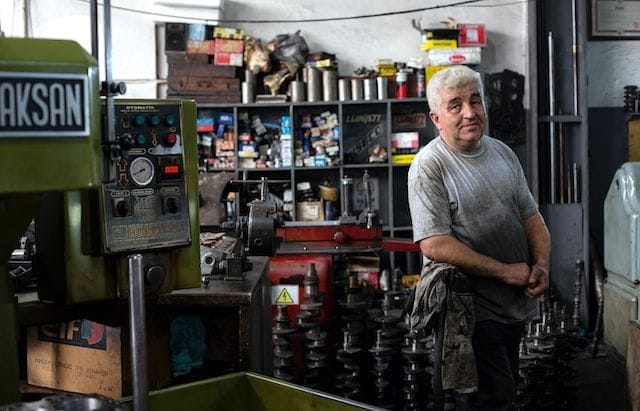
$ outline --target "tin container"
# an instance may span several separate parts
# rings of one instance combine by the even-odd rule
[[[387,94],[388,82],[388,78],[386,77],[377,77],[376,82],[377,80],[377,96],[378,100],[383,100],[388,98]]]
[[[362,79],[356,78],[352,79],[351,80],[351,91],[352,99],[355,101],[364,99],[363,98],[363,83]]]
[[[322,70],[322,77],[323,101],[333,101],[337,100],[337,72],[333,70]]]
[[[351,100],[351,85],[349,80],[347,79],[339,79],[338,82],[338,99],[341,101],[347,101]]]
[[[241,82],[241,88],[242,104],[246,104],[254,102],[254,83],[246,81]]]
[[[374,79],[364,79],[364,100],[375,100],[377,97],[377,91],[376,80]]]
[[[290,84],[290,91],[291,101],[294,102],[301,102],[305,101],[305,86],[304,82],[300,81],[292,81]]]
[[[306,67],[307,79],[307,101],[312,102],[321,101],[322,97],[322,79],[320,71],[316,68],[312,67]]]

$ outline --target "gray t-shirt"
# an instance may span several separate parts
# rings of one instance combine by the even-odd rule
[[[505,263],[530,263],[528,243],[523,221],[537,212],[537,205],[529,189],[521,166],[514,152],[506,144],[487,136],[482,136],[480,149],[473,153],[463,153],[448,147],[439,136],[421,149],[412,162],[408,176],[408,196],[413,228],[413,238],[415,242],[437,235],[451,235],[480,253]],[[476,320],[494,320],[506,323],[521,321],[530,316],[535,308],[535,303],[526,297],[522,288],[507,285],[496,279],[469,274],[471,278]]]

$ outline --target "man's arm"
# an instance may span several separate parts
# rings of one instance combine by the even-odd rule
[[[438,235],[421,240],[419,244],[422,253],[433,261],[449,263],[458,267],[464,271],[487,277],[495,278],[509,285],[518,286],[529,286],[530,274],[529,266],[525,263],[506,264],[478,252],[474,250],[451,235]]]
[[[529,298],[536,298],[543,294],[549,288],[549,280],[548,275],[550,259],[550,235],[547,226],[539,212],[525,219],[524,224],[531,257],[532,266],[527,288],[525,292]]]

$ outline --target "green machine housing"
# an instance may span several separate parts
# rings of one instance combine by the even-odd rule
[[[0,354],[5,362],[0,373],[0,404],[16,402],[19,396],[15,311],[15,299],[7,270],[9,256],[32,218],[36,217],[37,267],[39,271],[40,298],[64,303],[73,303],[114,298],[122,295],[126,287],[126,254],[142,253],[150,291],[161,293],[177,288],[197,287],[200,283],[195,103],[181,100],[115,100],[116,136],[121,144],[120,162],[110,161],[110,150],[104,150],[102,106],[97,61],[74,41],[60,40],[0,38],[0,211],[0,324]],[[138,125],[135,134],[126,131],[124,116],[133,116],[131,126],[144,117],[145,123]],[[151,172],[144,167],[150,164],[155,168]],[[147,135],[143,142],[139,134]]]
[[[196,137],[195,124],[195,102],[179,100],[131,100],[117,99],[115,103],[115,135],[120,144],[120,158],[114,162],[105,159],[105,173],[108,177],[100,189],[47,194],[36,222],[36,242],[38,270],[41,277],[38,296],[42,299],[70,303],[76,303],[123,296],[127,291],[127,253],[142,253],[146,293],[165,293],[177,288],[198,287],[200,283]],[[58,237],[60,232],[66,233],[63,241]]]

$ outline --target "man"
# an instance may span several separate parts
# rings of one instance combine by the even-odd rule
[[[465,66],[453,66],[435,74],[428,84],[427,94],[431,118],[440,135],[420,150],[411,165],[408,178],[410,212],[413,223],[413,235],[427,261],[442,262],[454,265],[467,274],[470,279],[476,320],[472,340],[478,375],[479,389],[468,398],[470,409],[495,410],[509,410],[514,398],[518,372],[518,347],[524,324],[536,308],[534,300],[548,289],[550,237],[547,227],[528,188],[522,167],[513,151],[503,143],[483,134],[486,116],[481,82],[477,73]]]

